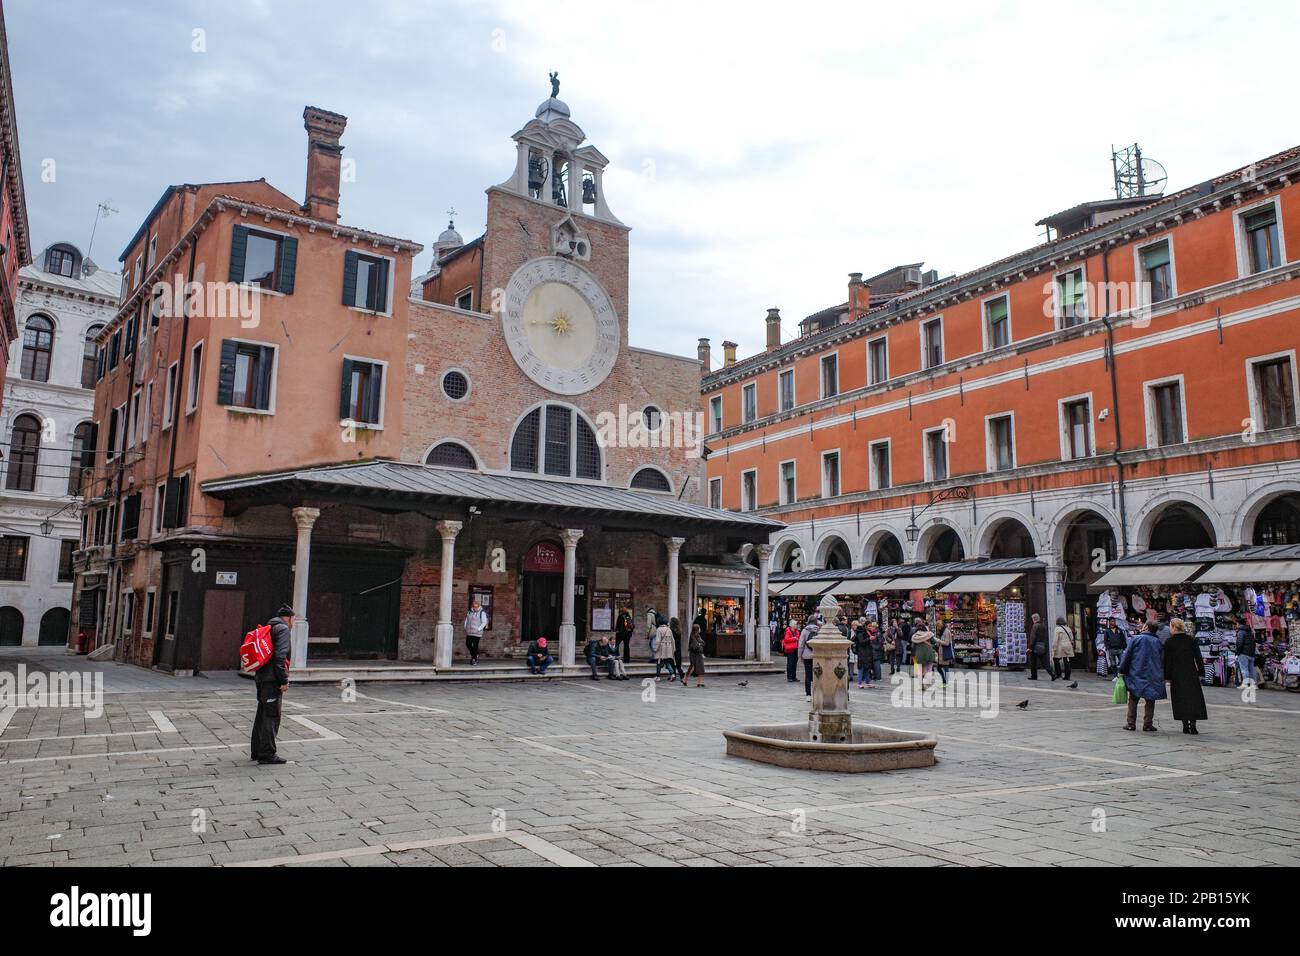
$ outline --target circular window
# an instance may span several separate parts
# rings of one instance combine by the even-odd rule
[[[651,431],[656,431],[660,428],[662,421],[662,413],[660,409],[653,405],[648,405],[643,410],[642,415],[645,428]]]
[[[465,399],[469,392],[470,386],[467,376],[459,370],[452,370],[445,373],[442,379],[442,390],[447,397],[455,401],[459,401]]]

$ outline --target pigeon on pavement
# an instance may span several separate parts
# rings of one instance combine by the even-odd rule
[[[1018,709],[1027,710],[1029,705],[1029,700],[1027,699],[1016,705]]]

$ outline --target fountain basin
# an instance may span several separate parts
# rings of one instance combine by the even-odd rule
[[[801,723],[747,726],[724,732],[727,755],[794,769],[849,773],[874,772],[932,766],[935,762],[936,737],[924,733],[898,730],[877,725],[853,722],[851,742],[836,743],[810,740],[809,723]]]

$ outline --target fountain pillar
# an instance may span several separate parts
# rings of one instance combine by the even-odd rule
[[[835,623],[840,608],[832,595],[827,594],[823,597],[818,609],[824,619],[816,637],[807,642],[813,653],[812,709],[809,714],[809,738],[812,742],[849,743],[853,740],[852,717],[849,705],[848,680],[849,676],[848,655],[851,642],[843,637]]]

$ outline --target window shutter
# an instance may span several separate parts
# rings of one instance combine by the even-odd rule
[[[386,259],[380,259],[378,268],[377,279],[378,286],[376,297],[376,311],[381,312],[387,311],[388,278],[390,262]]]
[[[179,510],[182,495],[180,478],[173,477],[167,480],[164,502],[163,528],[172,529],[179,527]]]
[[[1167,241],[1143,249],[1142,254],[1143,263],[1146,269],[1151,270],[1170,263],[1170,254],[1169,245]]]
[[[285,237],[281,240],[277,273],[278,277],[277,291],[284,294],[292,294],[294,290],[296,266],[297,239],[293,237]]]
[[[349,419],[351,411],[350,397],[353,360],[343,359],[340,404],[340,420]],[[355,270],[353,274],[355,280]]]
[[[229,281],[237,284],[243,282],[245,270],[247,238],[248,234],[248,226],[237,225],[233,228],[229,274]]]
[[[270,396],[275,359],[275,350],[268,346],[262,346],[257,367],[255,387],[255,404],[257,408],[264,410],[270,410],[271,405]]]
[[[221,360],[218,375],[218,390],[217,401],[219,405],[226,406],[233,402],[233,393],[236,358],[239,344],[233,340],[223,340],[221,350]]]
[[[383,366],[375,364],[371,366],[371,373],[368,380],[369,386],[369,406],[372,416],[368,423],[377,425],[381,423],[381,406],[383,387]]]
[[[345,264],[342,299],[343,305],[354,306],[356,302],[356,291],[359,254],[353,251],[348,251],[345,255]]]

